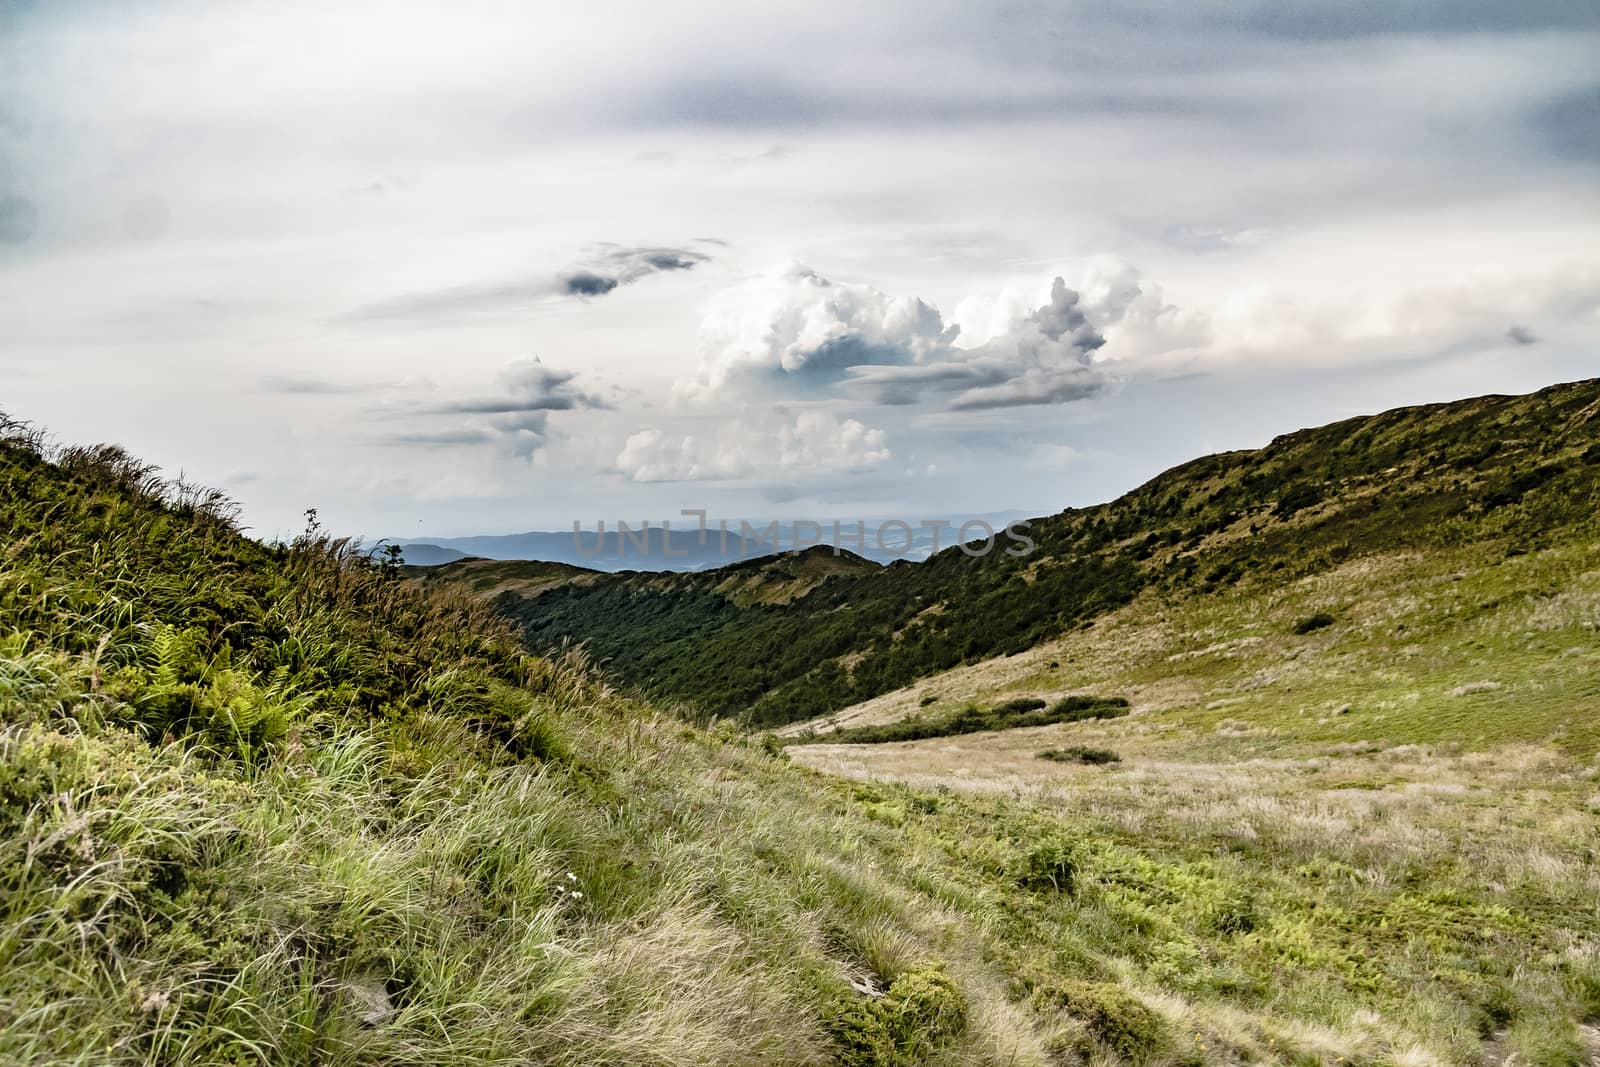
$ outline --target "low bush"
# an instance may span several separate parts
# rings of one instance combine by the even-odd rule
[[[1049,707],[1036,698],[1019,698],[985,711],[970,705],[944,716],[931,718],[915,715],[894,723],[843,729],[824,735],[806,734],[793,738],[791,743],[812,743],[825,740],[829,743],[868,744],[909,741],[990,731],[1119,717],[1129,714],[1129,703],[1122,698],[1073,695]]]
[[[1301,620],[1294,626],[1294,634],[1299,635],[1305,635],[1329,627],[1337,621],[1331,614],[1323,613],[1317,613]]]
[[[1063,836],[1049,836],[1035,843],[1022,858],[1015,880],[1020,888],[1033,892],[1057,892],[1071,894],[1075,888],[1075,880],[1079,865],[1077,842]]]
[[[1127,715],[1131,709],[1124,698],[1105,698],[1079,694],[1066,697],[1059,701],[1049,709],[1050,722],[1060,723],[1110,719]]]
[[[930,1054],[965,1029],[967,1009],[966,998],[939,965],[930,965],[907,971],[895,978],[882,996],[872,997],[852,992],[840,995],[831,1028],[841,1052],[837,1062],[846,1067],[914,1067],[927,1062]]]
[[[1080,746],[1069,746],[1062,748],[1043,750],[1037,754],[1037,758],[1057,762],[1093,765],[1105,765],[1121,762],[1120,756],[1111,750]]]
[[[1146,1062],[1162,1054],[1171,1044],[1166,1024],[1159,1014],[1116,985],[1072,980],[1059,980],[1037,987],[1032,1000],[1039,1008],[1055,1008],[1080,1021],[1094,1041],[1121,1060],[1136,1063]],[[1095,1050],[1088,1048],[1074,1050],[1087,1056]]]

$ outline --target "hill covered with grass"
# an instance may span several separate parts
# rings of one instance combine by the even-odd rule
[[[310,530],[290,545],[264,546],[239,535],[225,499],[162,479],[115,448],[52,450],[26,427],[7,423],[0,453],[0,1061],[8,1063],[560,1063],[577,1064],[1002,1062],[1015,1045],[1041,1042],[1031,1015],[1019,1038],[1004,975],[908,858],[859,811],[848,788],[823,784],[731,734],[707,735],[612,693],[577,661],[532,657],[478,599],[422,591],[353,547]]]
[[[479,595],[420,583],[312,527],[289,545],[261,545],[238,534],[224,498],[162,479],[115,448],[57,449],[8,422],[0,458],[0,1063],[198,1063],[1058,1065],[1587,1063],[1600,1016],[1600,876],[1592,828],[1600,770],[1593,762],[1595,535],[1530,493],[1512,535],[1386,557],[1356,557],[1293,580],[1268,570],[1170,600],[1151,582],[1114,614],[1015,656],[976,660],[842,714],[862,729],[920,713],[939,730],[874,730],[865,745],[767,744],[727,725],[706,731],[607,687],[579,658],[533,656]],[[799,559],[718,577],[754,611],[801,605],[834,583],[871,579]],[[1415,735],[1437,706],[1454,710],[1450,742]],[[1557,442],[1552,461],[1570,474],[1572,444]]]
[[[471,557],[437,564],[402,564],[399,571],[401,575],[426,587],[437,589],[450,588],[471,594],[480,599],[492,600],[507,591],[526,598],[565,584],[593,580],[600,572],[558,562],[534,561],[505,561]]]
[[[1169,595],[1215,592],[1251,576],[1288,582],[1373,553],[1427,551],[1490,541],[1508,550],[1528,550],[1591,530],[1600,504],[1600,381],[1590,380],[1516,397],[1495,396],[1393,411],[1284,435],[1261,449],[1210,456],[1179,466],[1113,502],[1035,520],[1029,532],[1038,549],[1022,558],[998,549],[976,558],[951,547],[926,562],[829,576],[801,595],[773,603],[728,594],[733,568],[672,577],[630,573],[550,586],[530,595],[507,589],[496,605],[520,624],[532,648],[546,650],[581,641],[610,674],[656,698],[689,704],[705,715],[735,716],[754,726],[779,726],[847,707],[954,666],[1021,652],[1121,608],[1147,590]]]

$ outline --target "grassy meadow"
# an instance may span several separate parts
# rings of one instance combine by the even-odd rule
[[[885,744],[808,744],[787,749],[797,762],[877,788],[954,797],[996,819],[1034,818],[1081,844],[1084,869],[1077,907],[1045,919],[1046,969],[1070,970],[1061,955],[1089,951],[1155,1005],[1177,1010],[1214,1054],[1218,1033],[1231,1033],[1227,1057],[1293,1059],[1318,1044],[1331,1062],[1588,1064],[1600,1053],[1595,981],[1600,931],[1600,543],[1583,538],[1529,553],[1492,546],[1364,558],[1284,586],[1248,580],[1226,592],[1179,599],[1144,598],[1088,628],[1020,655],[959,668],[830,718],[843,737],[945,708],[1085,692],[1129,698],[1133,714],[1122,718]],[[1116,754],[1114,764],[1040,759],[1040,752],[1074,746]]]

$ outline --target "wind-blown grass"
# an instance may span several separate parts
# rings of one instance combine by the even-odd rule
[[[114,448],[58,450],[12,423],[0,454],[0,984],[0,1061],[36,1063],[324,1062],[582,1064],[983,1062],[1017,1040],[985,1022],[982,1006],[1001,997],[977,942],[940,933],[953,924],[892,878],[828,858],[869,823],[742,738],[704,734],[611,693],[574,654],[556,662],[524,654],[508,627],[474,600],[418,592],[353,545],[308,532],[290,545],[260,546],[239,536],[223,499],[167,483]],[[912,1034],[883,1015],[878,998],[938,1024]],[[861,954],[887,937],[896,951]]]

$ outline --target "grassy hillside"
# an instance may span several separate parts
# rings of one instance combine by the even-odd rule
[[[1038,1046],[1043,1019],[1020,1018],[979,937],[923,891],[843,787],[823,787],[736,737],[701,733],[613,695],[576,663],[531,658],[478,600],[422,592],[350,547],[309,533],[289,546],[263,547],[237,534],[223,499],[162,481],[114,448],[47,451],[25,427],[7,424],[0,464],[0,1063],[1002,1063],[1016,1047]]]
[[[433,565],[402,565],[399,574],[432,589],[452,588],[480,599],[491,600],[508,591],[524,597],[533,597],[549,589],[570,583],[591,580],[598,572],[558,562],[532,561],[501,561],[474,557]]]
[[[1528,551],[1492,543],[1365,557],[1290,583],[1251,578],[1219,591],[1176,598],[1148,593],[1098,623],[1023,653],[959,667],[847,710],[807,729],[841,727],[836,738],[795,732],[794,760],[880,791],[962,796],[992,807],[996,818],[1036,817],[1097,853],[1099,902],[1115,917],[1098,924],[1079,911],[1060,915],[1064,942],[1111,953],[1134,984],[1180,991],[1258,989],[1280,1010],[1315,1017],[1331,1003],[1364,1004],[1326,1031],[1327,1052],[1352,1062],[1593,1064],[1600,1055],[1600,1000],[1592,983],[1600,943],[1600,534]],[[1128,716],[894,743],[898,725],[937,722],[956,708],[1046,701],[1081,691],[1120,696],[1133,705]],[[1375,1048],[1394,1027],[1455,1036],[1451,1048],[1427,1041],[1390,1059]],[[1196,895],[1219,902],[1208,934],[1189,926]],[[1065,750],[1092,754],[1090,760],[1041,758]]]
[[[1145,590],[1169,594],[1225,589],[1249,575],[1287,582],[1375,552],[1444,550],[1487,541],[1509,550],[1529,550],[1591,530],[1600,504],[1600,382],[1588,380],[1520,397],[1493,397],[1401,410],[1285,435],[1264,449],[1206,457],[1173,469],[1116,501],[1039,520],[1030,530],[1039,550],[1021,559],[999,550],[975,559],[952,547],[924,564],[831,576],[800,596],[777,603],[728,595],[726,570],[662,579],[633,573],[556,586],[533,596],[509,592],[499,601],[538,650],[582,641],[611,674],[652,694],[762,726],[778,726],[846,707],[960,664],[1021,652],[1126,605]]]
[[[1129,652],[1125,676],[1061,658],[969,695],[1088,689],[1132,699],[1131,716],[918,742],[957,748],[1002,736],[1106,740],[1125,757],[1114,769],[1033,761],[1061,780],[1096,774],[1107,789],[1083,807],[945,766],[934,788],[814,774],[735,730],[700,731],[604,688],[580,663],[531,657],[476,598],[423,588],[314,530],[288,546],[262,547],[237,535],[222,499],[159,481],[115,449],[50,451],[21,427],[7,427],[0,465],[0,1063],[1072,1064],[1585,1062],[1600,1003],[1600,928],[1591,797],[1600,769],[1557,747],[1434,751],[1307,735],[1235,768],[1208,765],[1240,725],[1191,750],[1186,704],[1160,764],[1115,730],[1165,736],[1147,692],[1131,691],[1164,632],[1129,614],[1068,639],[1117,634]],[[1250,686],[1255,663],[1224,658],[1233,627],[1258,623],[1286,631],[1320,610],[1336,622],[1283,641],[1344,641],[1367,612],[1314,578],[1277,600],[1247,584],[1192,598],[1171,654],[1225,645],[1188,659],[1219,692]],[[1456,700],[1516,698],[1554,661],[1580,694],[1591,584],[1549,606],[1550,637]],[[1592,572],[1566,544],[1516,556],[1547,582]],[[1125,611],[1165,611],[1149,590]],[[1476,722],[1495,723],[1494,704],[1472,703]],[[850,750],[887,754],[917,747],[881,743]],[[824,761],[828,747],[800,746],[799,760]]]

